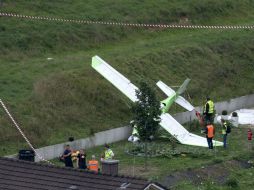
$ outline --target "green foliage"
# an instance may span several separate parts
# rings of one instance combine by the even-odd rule
[[[175,146],[172,146],[171,142],[170,145],[171,145],[170,147],[168,141],[164,142],[165,141],[156,141],[156,140],[147,143],[147,147],[146,147],[146,143],[142,143],[134,144],[134,146],[129,148],[126,152],[131,155],[133,155],[143,157],[148,156],[149,157],[156,157],[167,158],[171,158],[175,156],[179,156],[182,154],[180,153],[191,155],[193,155],[192,152],[185,149],[177,148],[176,144],[175,142]],[[147,155],[146,154],[146,150],[147,148]]]
[[[213,158],[213,163],[216,164],[222,163],[223,161],[223,160],[219,158],[215,158],[214,160]]]
[[[166,131],[164,130],[166,129],[161,128],[159,131],[158,138],[163,140],[167,142],[169,142],[170,146],[170,150],[169,152],[166,148],[163,152],[163,154],[167,156],[170,155],[171,157],[171,155],[182,153],[178,151],[177,148],[177,144],[179,143],[175,137],[174,137]]]
[[[160,108],[160,103],[157,99],[155,93],[150,86],[146,83],[142,81],[140,84],[140,89],[136,91],[136,94],[138,101],[135,102],[132,107],[133,117],[133,122],[137,127],[138,134],[141,141],[146,141],[149,139],[154,138],[159,127],[161,111]]]
[[[238,187],[239,185],[238,180],[234,178],[230,178],[226,181],[226,185],[234,189]]]

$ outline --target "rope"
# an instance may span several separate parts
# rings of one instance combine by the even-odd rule
[[[22,136],[28,144],[31,149],[33,150],[40,160],[44,161],[52,165],[54,165],[51,162],[43,158],[36,150],[25,135],[21,129],[12,116],[5,105],[1,99],[0,98],[0,102],[3,108],[11,120]]]
[[[128,27],[147,28],[167,28],[172,29],[176,28],[181,29],[254,29],[254,25],[187,25],[167,24],[159,24],[131,23],[118,22],[104,21],[100,21],[82,20],[58,18],[41,16],[31,16],[19,14],[12,13],[8,13],[0,12],[0,17],[13,17],[22,19],[39,20],[53,21],[60,22],[65,22],[81,24],[94,24],[99,25],[120,26]]]

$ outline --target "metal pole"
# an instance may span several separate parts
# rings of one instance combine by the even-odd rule
[[[215,156],[216,159],[216,146],[215,133],[214,134],[214,141],[215,141],[214,146],[215,152],[214,150]],[[215,131],[215,127],[214,125],[214,129]]]
[[[132,175],[134,178],[135,174],[135,153],[133,153],[133,168]]]

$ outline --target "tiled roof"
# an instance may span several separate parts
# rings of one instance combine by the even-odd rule
[[[132,177],[114,176],[95,174],[87,171],[83,171],[75,169],[62,167],[52,166],[38,163],[30,162],[7,158],[0,158],[0,189],[2,190],[6,189],[7,190],[50,190],[73,190],[116,190],[120,189],[133,190],[140,190],[145,188],[149,183],[147,180]],[[127,188],[120,188],[124,186]]]

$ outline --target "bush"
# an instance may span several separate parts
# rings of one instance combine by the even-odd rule
[[[230,178],[226,181],[226,185],[232,188],[236,188],[240,185],[238,185],[238,181],[234,178]]]
[[[222,163],[224,161],[222,159],[216,158],[214,160],[213,158],[213,163],[218,164],[218,163]]]
[[[227,115],[227,110],[223,110],[222,113],[222,115]]]
[[[74,137],[70,137],[67,139],[71,142],[74,141]]]

